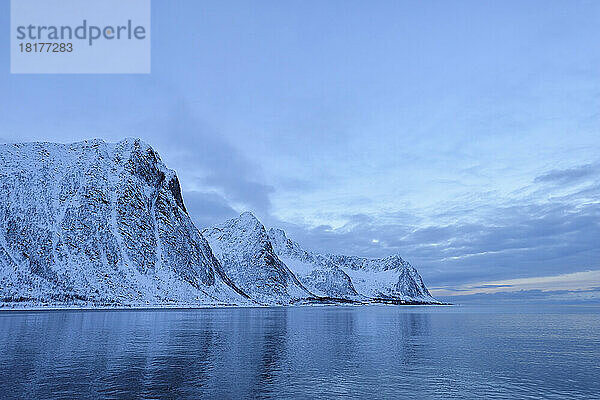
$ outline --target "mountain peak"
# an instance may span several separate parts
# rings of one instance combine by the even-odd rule
[[[416,269],[396,254],[381,259],[371,259],[360,257],[331,254],[321,254],[305,250],[299,244],[288,238],[284,231],[280,229],[269,229],[268,233],[276,253],[290,268],[307,288],[315,293],[323,293],[327,296],[355,299],[355,295],[376,301],[420,301],[434,304],[436,300],[432,298]]]
[[[84,302],[92,304],[159,304],[177,302],[195,304],[240,301],[241,293],[226,279],[206,240],[200,234],[185,211],[176,174],[165,166],[153,149],[139,139],[128,138],[116,143],[106,143],[99,138],[70,144],[40,143],[7,144],[0,147],[0,204],[11,205],[0,209],[0,297],[7,299],[24,299],[29,302]]]
[[[275,244],[282,245],[286,243],[288,239],[285,232],[281,229],[275,228],[271,228],[268,230],[268,234],[271,239],[274,243]]]
[[[264,304],[286,304],[312,296],[302,285],[289,269],[277,256],[262,223],[251,212],[244,212],[239,217],[203,230],[203,235],[208,241],[215,255],[220,262],[226,273],[234,283],[252,298]]]
[[[256,218],[252,212],[248,211],[243,211],[238,218],[241,221],[245,222],[260,223],[258,219]]]

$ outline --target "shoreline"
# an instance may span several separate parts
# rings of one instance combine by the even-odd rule
[[[64,311],[172,311],[195,310],[220,309],[231,309],[238,308],[242,309],[257,308],[282,308],[305,307],[356,307],[374,305],[394,307],[399,306],[403,307],[407,306],[411,307],[428,306],[453,306],[454,304],[447,303],[395,304],[376,302],[357,304],[345,303],[300,304],[282,305],[261,305],[257,304],[249,305],[229,305],[225,304],[219,305],[155,305],[143,306],[139,305],[99,306],[80,306],[58,305],[23,307],[0,306],[0,313],[7,312],[41,312]]]

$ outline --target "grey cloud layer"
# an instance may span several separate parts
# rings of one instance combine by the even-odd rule
[[[206,213],[199,206],[196,215],[198,221],[212,223],[221,222],[217,219],[224,215],[231,216],[229,212],[234,204],[263,213],[269,212],[271,205],[270,194],[274,191],[273,187],[261,182],[259,164],[249,158],[213,129],[197,120],[188,110],[187,103],[177,104],[168,124],[172,137],[178,140],[163,142],[161,147],[166,148],[172,156],[170,165],[174,165],[182,179],[184,186],[188,187],[192,186],[196,189],[188,189],[192,203],[205,204],[208,208]],[[217,212],[214,216],[211,211]]]
[[[284,228],[295,239],[311,249],[368,256],[383,256],[398,252],[421,269],[426,280],[433,285],[452,285],[460,282],[532,276],[576,271],[598,266],[600,256],[600,203],[584,201],[591,195],[600,196],[600,191],[595,183],[599,170],[590,163],[579,167],[548,172],[535,179],[536,198],[506,199],[503,206],[491,204],[477,204],[465,209],[458,207],[452,211],[455,223],[440,225],[424,225],[419,219],[404,212],[375,215],[356,214],[343,216],[347,222],[343,227],[335,229],[327,225],[311,227],[286,223],[268,215],[269,224]],[[199,210],[203,204],[220,216],[230,216],[235,212],[222,198],[214,196],[200,198],[194,194],[192,198]],[[561,182],[569,177],[589,183],[568,196],[547,201],[554,194],[556,180]],[[437,210],[441,215],[448,210]]]
[[[588,164],[568,169],[560,170],[554,170],[536,177],[535,182],[565,184],[571,184],[590,177],[598,176],[600,169],[600,163],[596,163],[594,164]]]

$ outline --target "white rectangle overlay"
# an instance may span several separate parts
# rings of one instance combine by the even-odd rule
[[[11,0],[11,73],[51,73],[55,74],[88,73],[93,74],[116,73],[137,73],[146,74],[151,72],[151,42],[150,37],[151,9],[150,0]]]

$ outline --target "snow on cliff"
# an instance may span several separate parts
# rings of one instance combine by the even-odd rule
[[[202,233],[206,238],[227,275],[231,278],[233,282],[253,299],[265,304],[289,304],[304,299],[314,297],[298,280],[288,268],[277,256],[274,251],[264,226],[250,213],[246,212],[235,218],[209,228],[204,229]]]
[[[39,143],[0,144],[0,300],[7,304],[159,305],[174,304],[199,305],[204,304],[243,303],[248,301],[242,291],[235,287],[224,273],[206,241],[191,222],[184,205],[177,175],[165,166],[152,148],[138,139],[126,139],[113,145],[96,139],[72,144]]]
[[[304,250],[299,244],[287,238],[285,232],[279,229],[269,229],[269,237],[277,254],[309,289],[320,295],[350,299],[360,299],[376,301],[439,303],[429,293],[416,269],[400,257],[396,255],[380,259],[369,259],[360,257],[328,254],[320,254]]]
[[[293,272],[304,285],[312,292],[319,296],[351,300],[361,300],[366,298],[359,295],[354,286],[351,279],[342,269],[335,265],[319,258],[319,256],[305,250],[301,248],[299,244],[288,239],[283,231],[279,229],[269,229],[269,238],[276,253],[280,258]]]
[[[70,305],[75,306],[194,306],[228,304],[247,305],[291,304],[336,299],[340,300],[435,303],[416,270],[398,256],[374,259],[309,252],[288,239],[283,231],[272,229],[268,231],[250,212],[205,230],[200,234],[187,214],[176,173],[166,167],[152,148],[138,139],[126,139],[114,144],[93,140],[70,144],[42,143],[0,144],[0,306]]]

